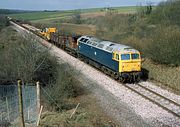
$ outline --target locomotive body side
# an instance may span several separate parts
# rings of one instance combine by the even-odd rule
[[[85,57],[89,57],[88,58],[93,60],[99,63],[103,66],[105,66],[114,71],[114,72],[118,72],[119,68],[119,63],[118,61],[114,61],[112,58],[112,53],[108,52],[105,51],[99,48],[94,47],[91,45],[87,45],[89,44],[82,42],[84,41],[78,41],[79,45],[78,46],[78,53],[84,55]]]
[[[122,81],[129,80],[133,81],[140,80],[141,74],[141,60],[139,51],[136,50],[128,46],[119,44],[113,42],[101,40],[98,39],[90,36],[82,36],[82,37],[78,39],[78,53],[92,60],[97,62],[102,66],[106,67],[108,71],[110,68],[109,74],[114,73],[112,74],[118,75],[118,79]]]

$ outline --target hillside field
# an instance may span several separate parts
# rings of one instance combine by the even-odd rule
[[[143,67],[149,71],[149,79],[155,80],[164,84],[165,85],[178,91],[180,90],[179,80],[179,65],[180,65],[178,57],[179,55],[179,32],[180,26],[179,8],[180,2],[173,0],[175,1],[164,2],[160,3],[157,7],[152,6],[151,11],[148,10],[148,6],[140,7],[135,6],[129,7],[103,8],[88,9],[80,10],[76,10],[49,12],[38,12],[19,14],[11,14],[12,17],[30,21],[33,25],[40,28],[51,27],[55,27],[59,30],[61,30],[72,33],[76,33],[82,35],[93,35],[100,38],[117,42],[127,45],[131,46],[139,50],[147,61],[143,63]],[[150,60],[152,62],[146,62]]]
[[[92,8],[94,9],[89,9],[75,10],[59,11],[39,11],[23,13],[15,14],[9,14],[8,16],[12,17],[12,18],[25,20],[29,21],[38,22],[43,22],[51,20],[62,19],[71,17],[72,15],[78,11],[80,11],[82,13],[92,13],[93,15],[98,13],[104,13],[102,14],[106,13],[107,10],[103,8]],[[128,7],[115,7],[110,9],[115,10],[120,13],[132,13],[136,12],[137,8],[140,8],[135,6],[132,6]]]

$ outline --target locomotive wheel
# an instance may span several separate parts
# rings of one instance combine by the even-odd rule
[[[136,82],[139,82],[140,80],[140,76],[137,75],[136,78]]]
[[[133,83],[134,79],[133,77],[135,76],[130,76],[129,78],[129,82],[132,83]]]
[[[111,72],[110,75],[113,79],[115,76],[113,72]]]
[[[83,60],[85,61],[85,63],[89,64],[89,60],[87,59]]]
[[[119,75],[115,74],[114,75],[114,79],[117,80],[119,79]]]
[[[125,81],[125,77],[124,79],[121,75],[119,78],[119,81],[122,83],[126,82]]]

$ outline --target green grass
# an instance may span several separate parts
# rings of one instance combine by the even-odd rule
[[[49,18],[39,19],[35,20],[31,20],[31,22],[36,23],[49,23],[49,24],[60,21],[61,20],[68,19],[66,18],[71,18],[71,15],[67,15],[63,16],[64,15],[56,17]]]
[[[149,69],[149,78],[160,82],[164,84],[161,84],[163,88],[164,85],[170,87],[168,88],[172,88],[172,89],[177,91],[177,94],[180,90],[180,75],[179,77],[180,71],[180,67],[172,67],[164,65],[162,65],[155,63],[151,60],[147,59],[145,59],[145,61],[143,63],[143,67],[147,69],[148,71]]]
[[[123,7],[113,7],[109,9],[114,10],[115,10],[121,13],[121,12],[124,13],[122,12],[126,13],[129,13],[137,11],[137,9],[140,7],[136,6],[125,6]],[[81,12],[84,13],[97,12],[107,11],[106,10],[105,8],[92,8],[90,9],[82,9]]]
[[[73,11],[58,11],[54,12],[34,12],[28,13],[14,14],[10,14],[9,16],[16,19],[29,20],[27,21],[38,20],[42,19],[40,20],[55,18],[59,18],[72,15],[73,13]]]
[[[142,7],[136,6],[128,6],[126,7],[115,7],[114,9],[118,11],[120,13],[130,13],[138,11],[136,10]]]
[[[16,19],[26,20],[36,22],[42,21],[43,22],[51,20],[63,19],[73,15],[77,10],[69,10],[65,11],[46,11],[48,12],[44,11],[34,12],[27,13],[11,14],[7,15],[9,16]],[[127,7],[114,7],[110,9],[115,10],[119,12],[120,13],[131,13],[137,11],[137,9],[140,7],[134,6],[131,6]],[[85,13],[102,12],[106,12],[104,8],[93,8],[91,9],[80,9],[81,13]]]

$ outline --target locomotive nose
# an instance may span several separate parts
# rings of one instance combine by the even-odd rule
[[[137,71],[141,71],[141,66],[139,61],[137,62],[133,61],[129,61],[127,62],[123,62],[122,65],[122,72],[130,72]]]

